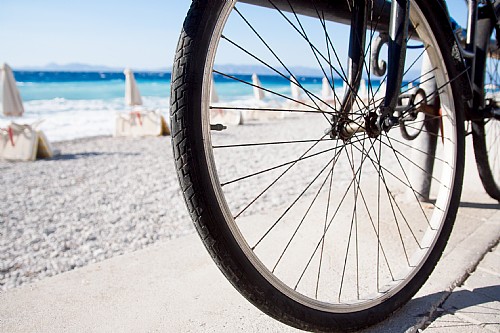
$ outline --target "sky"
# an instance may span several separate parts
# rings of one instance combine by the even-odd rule
[[[175,49],[184,18],[189,8],[191,0],[88,0],[82,1],[60,0],[0,0],[0,9],[0,63],[7,62],[14,68],[45,65],[49,63],[65,64],[78,63],[116,67],[130,67],[140,69],[154,69],[170,67],[173,61]],[[463,0],[449,0],[448,5],[452,14],[460,23],[465,24],[465,8]],[[266,34],[272,35],[274,22],[261,19]],[[289,60],[296,65],[302,63],[298,56]],[[238,63],[237,59],[227,58],[222,61]]]
[[[190,0],[87,0],[83,1],[61,0],[0,0],[0,38],[3,42],[0,48],[0,62],[7,62],[13,67],[45,65],[52,62],[64,64],[77,62],[81,63],[122,67],[126,66],[144,68],[169,67],[173,61],[174,52],[184,17],[190,5]]]

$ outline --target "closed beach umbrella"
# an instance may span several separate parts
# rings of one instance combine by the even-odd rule
[[[344,79],[342,87],[342,96],[346,96],[345,95],[347,92],[349,88],[349,87],[346,81]]]
[[[300,100],[301,94],[301,89],[303,89],[299,86],[298,82],[294,76],[290,77],[291,84],[291,90],[292,98],[295,100]]]
[[[329,81],[325,76],[322,80],[322,89],[321,93],[322,97],[324,100],[328,100],[331,99],[333,92],[333,91],[330,85]]]
[[[217,103],[219,102],[219,98],[217,93],[216,90],[214,80],[212,76],[211,89],[210,95],[211,103]]]
[[[384,83],[381,83],[379,88],[374,91],[377,91],[378,89],[378,92],[376,92],[375,101],[378,101],[385,97],[386,89],[386,82],[382,82]]]
[[[265,95],[263,90],[259,88],[261,88],[261,83],[257,75],[257,74],[254,73],[252,76],[252,82],[254,86],[253,89],[255,99],[259,100],[263,100]]]
[[[12,70],[8,65],[4,63],[0,69],[1,83],[1,92],[0,94],[2,113],[7,116],[23,116],[24,110],[23,103],[16,85],[16,82],[13,75]]]
[[[368,98],[368,93],[366,80],[365,79],[361,79],[360,86],[358,92],[358,96],[363,100]]]
[[[131,106],[142,105],[142,100],[139,89],[138,89],[134,75],[132,71],[128,68],[124,70],[125,78],[125,104]]]

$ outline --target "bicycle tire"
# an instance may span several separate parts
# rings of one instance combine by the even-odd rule
[[[491,198],[500,201],[500,188],[499,184],[500,174],[500,167],[498,159],[499,154],[498,149],[496,149],[497,144],[491,139],[500,137],[500,124],[498,120],[492,119],[489,121],[472,121],[472,133],[475,159],[481,181],[485,190]]]
[[[172,76],[171,105],[172,144],[178,178],[191,217],[206,248],[225,276],[242,295],[264,312],[282,322],[301,329],[316,331],[351,331],[366,327],[384,319],[405,304],[423,285],[438,261],[450,235],[460,199],[464,156],[464,120],[461,96],[462,86],[461,75],[464,71],[463,63],[456,55],[458,50],[451,30],[442,19],[444,5],[436,10],[435,1],[418,0],[412,10],[418,9],[419,19],[425,22],[425,29],[432,34],[433,59],[442,59],[439,64],[446,68],[440,73],[446,84],[440,88],[444,91],[444,98],[451,107],[447,116],[440,116],[441,122],[446,121],[446,140],[453,141],[449,158],[452,165],[444,178],[449,188],[443,197],[439,196],[436,202],[430,204],[434,213],[439,215],[439,222],[432,234],[432,240],[422,259],[400,285],[383,296],[353,307],[341,304],[329,305],[329,303],[315,300],[308,296],[302,296],[286,286],[255,258],[233,221],[234,216],[229,214],[212,153],[211,139],[207,135],[210,131],[209,99],[213,61],[209,53],[216,49],[219,42],[212,39],[218,38],[234,3],[230,1],[218,0],[205,1],[195,0],[192,4],[182,29],[175,58]],[[438,201],[443,202],[442,214],[437,212]]]
[[[475,159],[481,181],[485,190],[489,196],[496,200],[500,201],[500,149],[498,149],[498,139],[500,136],[500,122],[494,118],[480,120],[475,120],[471,122],[471,130],[472,134]],[[498,93],[498,89],[500,85],[498,77],[498,60],[490,56],[484,60],[484,70],[483,83],[486,79],[488,83],[485,87],[485,97],[493,97],[491,102],[496,105],[500,105],[500,99],[494,98]],[[486,39],[478,42],[478,49],[485,50],[489,44],[490,40],[489,36],[493,36],[497,41],[494,25],[488,18],[484,19],[479,18],[482,23],[488,25],[490,33]],[[496,0],[495,7],[498,16],[500,9],[500,2]],[[488,84],[491,87],[498,87],[491,89],[487,88]],[[485,54],[489,53],[486,50]]]

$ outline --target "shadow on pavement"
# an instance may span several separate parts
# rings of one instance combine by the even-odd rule
[[[389,332],[405,332],[415,326],[424,318],[431,314],[427,312],[421,313],[418,312],[419,309],[429,309],[429,304],[435,304],[446,296],[446,292],[439,292],[410,300],[405,306],[385,321],[372,327],[366,329],[358,332],[368,333]],[[438,316],[429,319],[434,320],[439,316],[448,313],[452,313],[475,306],[474,310],[476,313],[482,304],[491,301],[500,301],[500,285],[491,286],[473,289],[473,292],[466,290],[457,290],[448,295],[447,300],[451,298],[458,301],[453,301],[453,309],[447,309],[448,312],[440,312]],[[474,297],[473,294],[489,295],[489,297]],[[485,313],[489,312],[493,309],[485,308]],[[405,315],[407,313],[410,315]]]
[[[460,205],[460,207],[470,208],[485,209],[500,209],[500,203],[487,203],[469,202],[461,202]]]
[[[105,155],[106,156],[116,155],[119,156],[132,156],[139,155],[139,153],[113,153],[93,152],[85,152],[87,153],[67,154],[63,154],[56,156],[55,156],[50,160],[74,160],[84,158],[101,156]]]

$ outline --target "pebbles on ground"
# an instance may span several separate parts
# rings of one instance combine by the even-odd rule
[[[170,137],[126,138],[96,137],[56,143],[55,147],[61,150],[61,155],[52,159],[33,162],[10,162],[0,161],[0,177],[3,188],[0,192],[0,288],[5,290],[108,258],[142,248],[160,240],[164,240],[193,232],[193,228],[182,198],[174,168]]]
[[[16,163],[0,161],[0,175],[2,186],[0,193],[0,288],[5,290],[122,254],[140,249],[159,241],[166,240],[195,232],[184,202],[175,171],[170,137],[128,138],[95,137],[56,143],[55,147],[61,150],[61,155],[53,159]],[[238,147],[216,152],[215,157],[221,183],[254,173],[248,181],[229,184],[224,190],[233,213],[238,211],[260,196],[244,214],[253,214],[285,205],[310,183],[310,179],[325,162],[320,162],[316,157],[302,161],[299,168],[293,168],[294,172],[287,172],[287,178],[276,180],[283,171],[291,166],[290,162],[317,144],[307,141],[302,143]],[[319,112],[314,121],[308,121],[306,127],[303,118],[294,116],[267,121],[253,122],[213,134],[213,145],[288,140],[321,139],[328,124]],[[274,190],[259,195],[271,183]],[[267,172],[259,172],[277,165],[284,166]],[[329,154],[318,155],[328,162]]]

